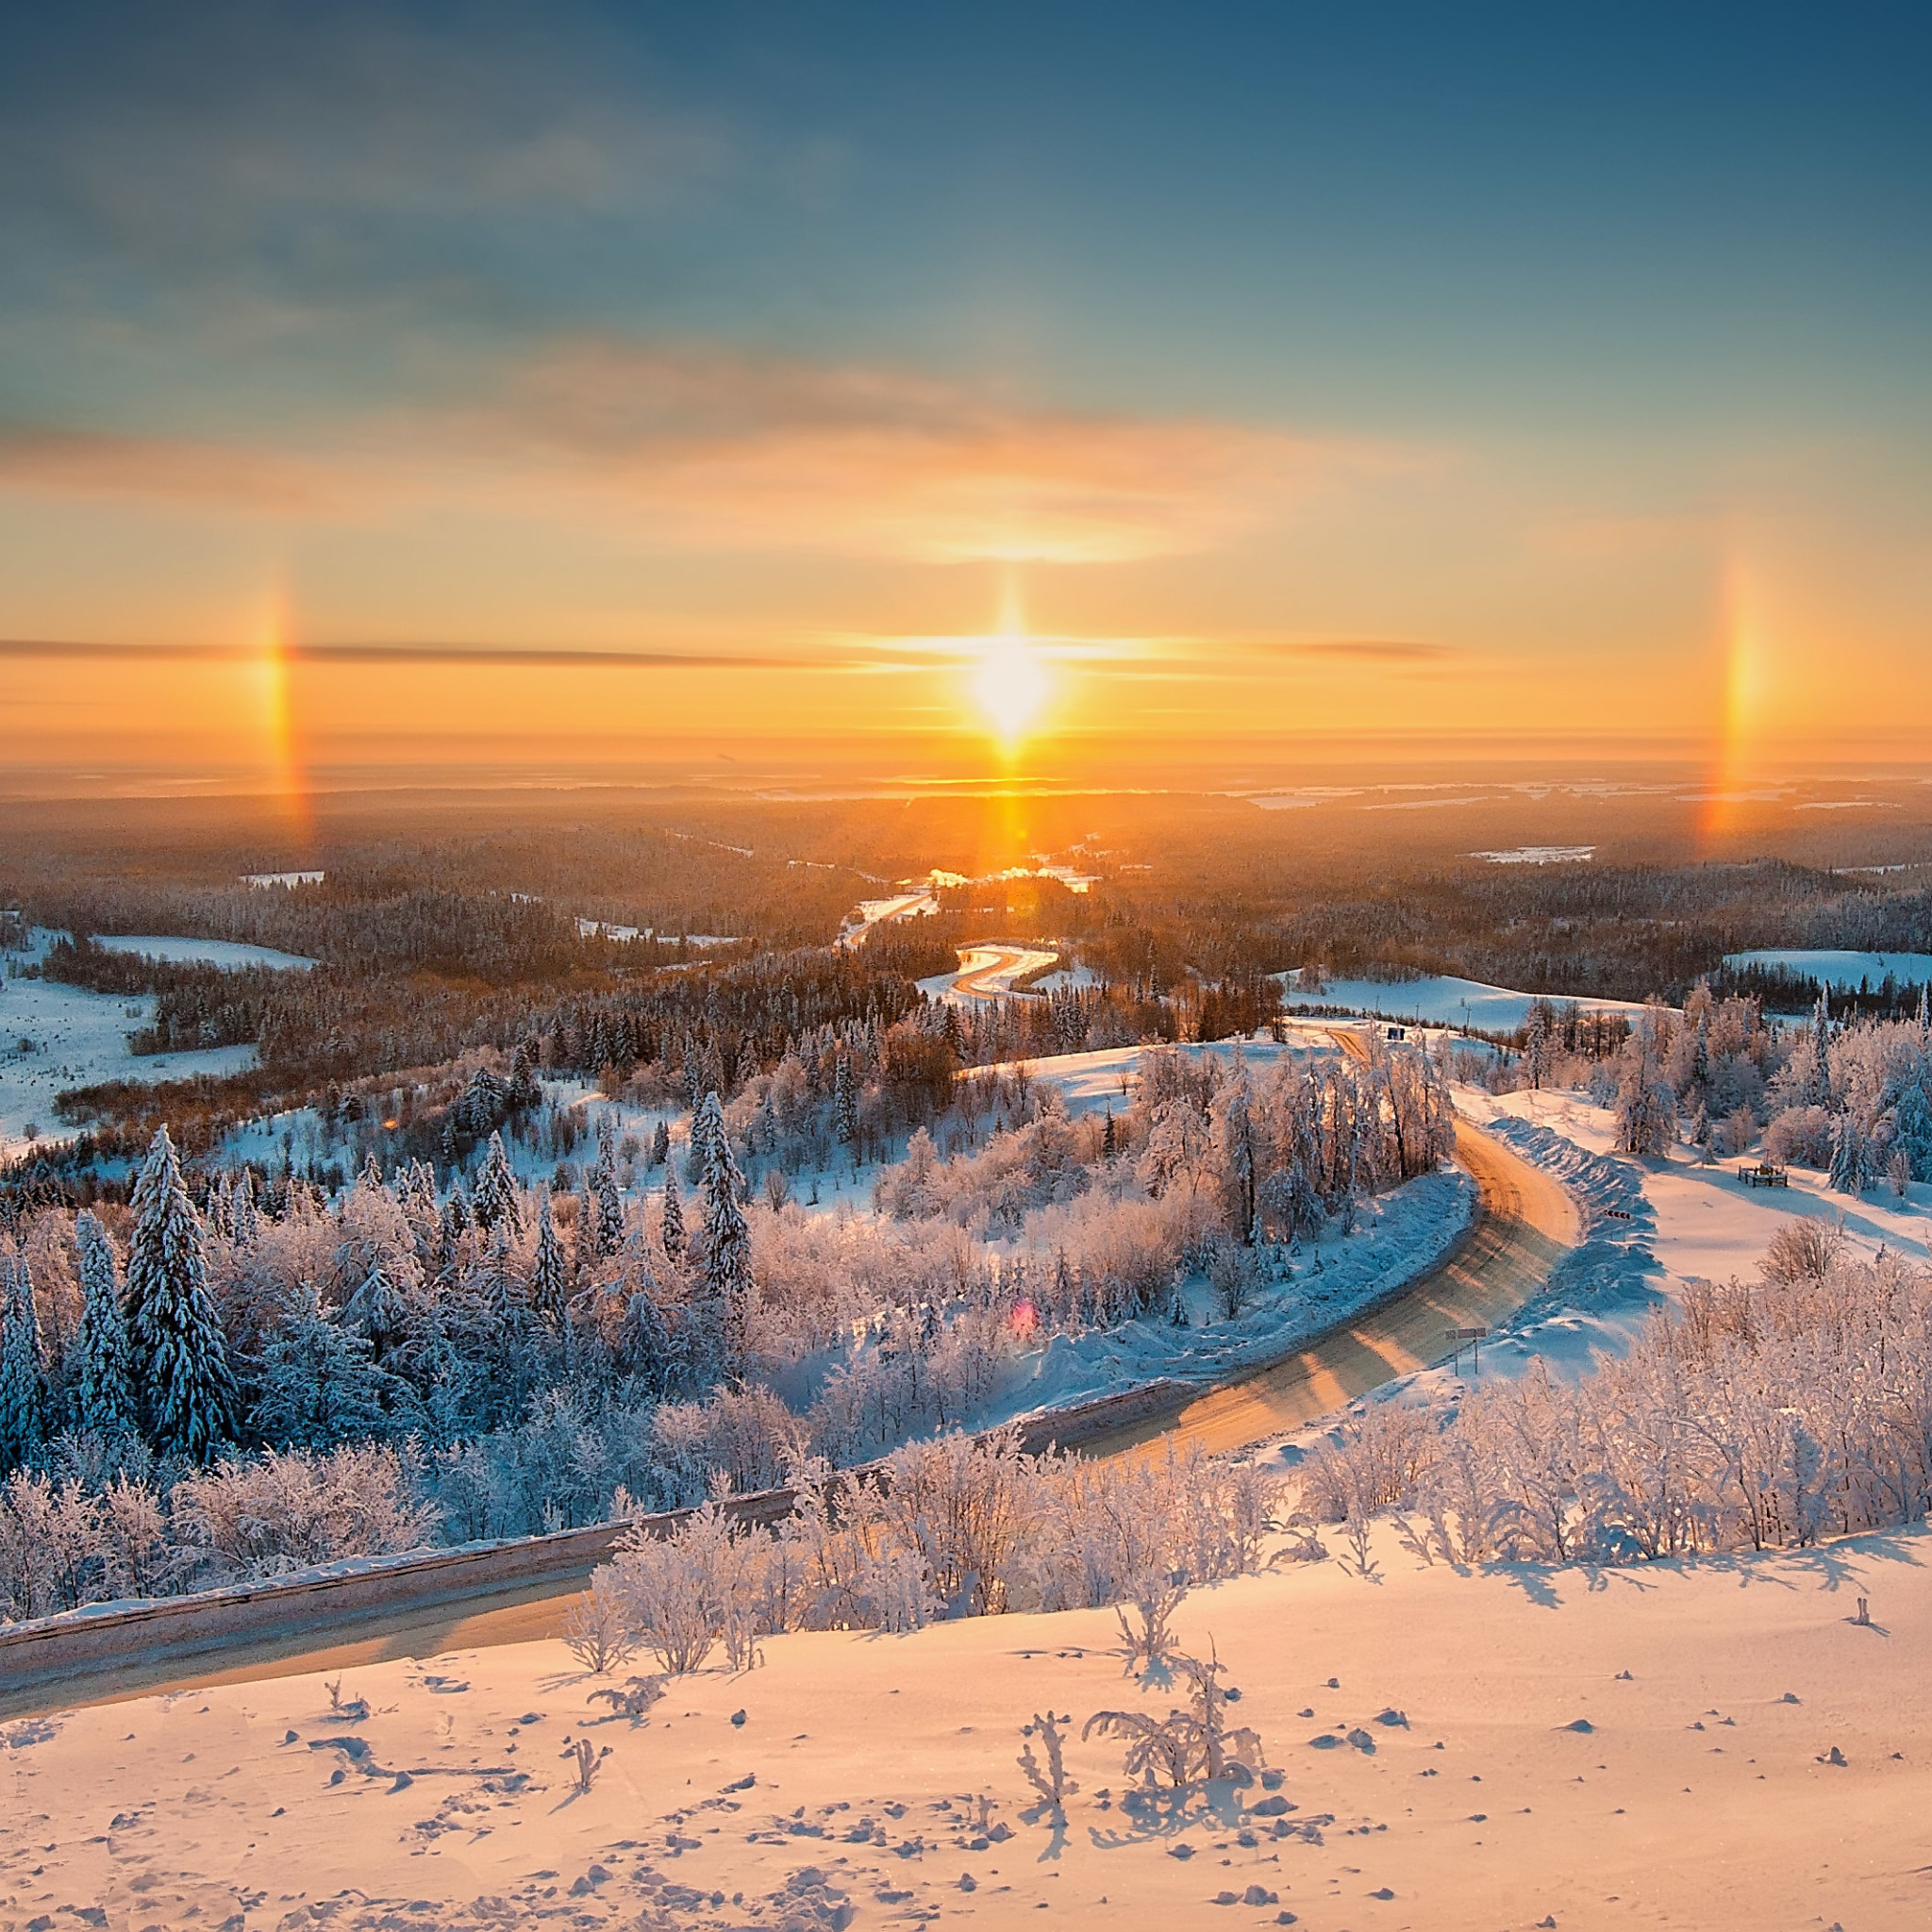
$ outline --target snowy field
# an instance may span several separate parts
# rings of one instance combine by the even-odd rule
[[[104,950],[176,962],[204,962],[228,971],[251,966],[278,970],[307,970],[318,963],[313,959],[250,943],[173,936],[133,935],[94,935],[93,941]]]
[[[1368,1013],[1393,1020],[1452,1027],[1474,1027],[1486,1032],[1511,1033],[1524,1024],[1531,1004],[1539,997],[1549,997],[1558,1006],[1573,1003],[1584,1010],[1642,1012],[1641,1004],[1624,1001],[1584,998],[1570,1003],[1559,996],[1532,994],[1450,975],[1437,975],[1399,983],[1327,978],[1321,992],[1302,992],[1292,974],[1282,975],[1285,1000],[1291,1005],[1307,1005],[1327,1010]]]
[[[1125,1807],[1121,1744],[1079,1732],[1104,1707],[1163,1714],[1180,1692],[1124,1676],[1110,1609],[944,1622],[905,1636],[808,1632],[764,1639],[762,1669],[682,1675],[642,1723],[618,1716],[558,1641],[159,1695],[0,1726],[9,1802],[0,1820],[0,1918],[22,1926],[296,1928],[675,1927],[680,1932],[908,1927],[1246,1928],[1293,1923],[1319,1932],[1497,1932],[1497,1927],[1923,1928],[1932,1912],[1924,1828],[1931,1798],[1932,1535],[1917,1529],[1792,1553],[1615,1570],[1420,1567],[1384,1533],[1373,1585],[1330,1561],[1231,1581],[1190,1595],[1174,1621],[1187,1650],[1222,1658],[1272,1770],[1259,1785],[1195,1787],[1158,1809]],[[1065,1828],[1041,1812],[1015,1760],[1034,1712],[1069,1715]],[[582,1795],[563,1755],[580,1738],[608,1756]],[[1850,1621],[1856,1596],[1871,1601],[1871,1627]]]
[[[66,1089],[114,1080],[158,1083],[206,1074],[225,1075],[252,1066],[256,1049],[245,1045],[136,1058],[126,1047],[130,1033],[152,1023],[155,1003],[151,997],[121,998],[51,981],[9,977],[0,981],[0,1158],[16,1158],[31,1144],[25,1129],[33,1124],[42,1141],[72,1138],[74,1130],[56,1121],[55,1095]]]
[[[1840,989],[1857,990],[1862,982],[1875,991],[1890,974],[1900,986],[1932,983],[1932,955],[1914,953],[1880,953],[1825,949],[1761,949],[1725,956],[1725,966],[1735,969],[1755,967],[1771,971],[1782,970]]]

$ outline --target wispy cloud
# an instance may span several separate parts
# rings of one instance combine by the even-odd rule
[[[541,519],[600,517],[650,544],[766,551],[797,548],[937,561],[989,558],[1108,563],[1208,549],[1319,488],[1409,459],[1391,449],[1199,418],[1158,418],[1046,408],[986,387],[872,365],[833,366],[716,348],[598,340],[557,343],[461,401],[369,414],[341,426],[294,432],[275,446],[115,435],[26,424],[0,431],[0,482],[20,489],[228,503],[239,509],[326,517],[455,505]]]
[[[687,669],[822,670],[846,668],[847,660],[836,657],[797,654],[506,646],[458,642],[289,642],[277,645],[274,655],[282,661],[321,665],[445,665],[468,668],[576,668],[651,671]],[[148,644],[108,641],[0,639],[0,660],[142,663],[192,662],[251,664],[262,661],[266,654],[261,646],[217,642],[170,641]]]

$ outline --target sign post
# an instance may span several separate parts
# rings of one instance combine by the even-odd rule
[[[1466,1343],[1472,1345],[1474,1360],[1474,1374],[1480,1374],[1480,1343],[1490,1333],[1486,1325],[1450,1327],[1444,1331],[1445,1340],[1453,1346],[1452,1364],[1458,1374],[1461,1347]]]

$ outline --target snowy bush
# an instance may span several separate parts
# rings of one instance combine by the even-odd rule
[[[1932,1273],[1897,1258],[1851,1260],[1828,1225],[1796,1220],[1782,1230],[1758,1284],[1690,1285],[1680,1315],[1657,1317],[1629,1353],[1567,1386],[1538,1366],[1523,1376],[1471,1391],[1449,1418],[1377,1408],[1348,1424],[1305,1471],[1304,1501],[1327,1520],[1352,1520],[1374,1507],[1397,1507],[1423,1519],[1407,1526],[1413,1546],[1431,1558],[1474,1563],[1497,1557],[1555,1562],[1642,1560],[1692,1551],[1728,1551],[1796,1544],[1923,1519],[1932,1495]]]

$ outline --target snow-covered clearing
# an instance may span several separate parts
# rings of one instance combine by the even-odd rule
[[[876,925],[903,919],[936,915],[939,910],[939,900],[930,891],[921,890],[888,897],[859,901],[854,916],[848,918],[840,935],[841,941],[853,945],[862,944]]]
[[[1890,974],[1900,986],[1932,983],[1932,955],[1914,953],[1878,953],[1840,949],[1757,949],[1725,957],[1725,966],[1735,969],[1759,968],[1772,971],[1781,970],[1840,989],[1856,990],[1863,983],[1875,991]]]
[[[104,950],[174,962],[200,962],[229,970],[258,966],[275,970],[308,970],[317,963],[314,959],[251,943],[175,936],[94,934],[93,942]]]
[[[1586,997],[1574,1001],[1524,992],[1451,975],[1434,975],[1401,983],[1329,977],[1319,991],[1303,991],[1291,974],[1281,975],[1287,1003],[1328,1011],[1367,1013],[1392,1020],[1451,1027],[1472,1027],[1491,1033],[1511,1033],[1523,1025],[1536,998],[1552,997],[1557,1005],[1574,1004],[1583,1010],[1638,1013],[1645,1009],[1640,1003]]]
[[[1478,851],[1469,855],[1497,865],[1542,865],[1589,861],[1593,857],[1595,845],[1526,845],[1502,850]]]
[[[17,1157],[32,1145],[25,1128],[34,1124],[42,1142],[71,1139],[74,1131],[56,1121],[53,1100],[63,1090],[114,1080],[158,1083],[206,1074],[225,1075],[252,1066],[256,1049],[243,1045],[138,1058],[128,1051],[128,1035],[153,1022],[155,1001],[151,997],[123,998],[43,979],[0,979],[0,1159]]]
[[[766,1638],[763,1668],[734,1677],[719,1667],[675,1679],[644,1723],[624,1719],[558,1641],[344,1668],[336,1709],[323,1675],[226,1684],[0,1727],[9,1803],[0,1823],[0,1918],[20,1925],[385,1927],[875,1928],[965,1919],[983,1926],[1420,1928],[1491,1932],[1498,1926],[1923,1927],[1932,1907],[1924,1848],[1932,1724],[1932,1539],[1923,1529],[1766,1557],[1615,1570],[1419,1567],[1384,1533],[1374,1585],[1328,1561],[1196,1591],[1174,1620],[1190,1653],[1217,1652],[1242,1695],[1228,1719],[1258,1731],[1271,1771],[1260,1785],[1195,1787],[1158,1807],[1124,1807],[1121,1744],[1078,1732],[1103,1707],[1163,1714],[1181,1692],[1124,1677],[1109,1609],[946,1622],[906,1636],[821,1632]],[[1023,1725],[1042,1710],[1070,1714],[1066,1825],[1057,1830],[1016,1764]],[[565,1748],[582,1739],[598,1769],[580,1795]],[[1870,1599],[1871,1627],[1851,1622],[1857,1596]]]

